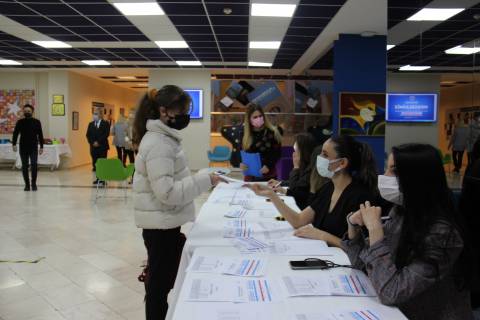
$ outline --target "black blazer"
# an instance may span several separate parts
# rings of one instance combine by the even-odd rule
[[[95,126],[95,122],[93,121],[89,123],[86,136],[91,148],[93,148],[93,144],[95,141],[99,143],[99,148],[106,150],[110,149],[109,148],[109,144],[108,139],[110,132],[110,123],[102,119],[98,128]]]

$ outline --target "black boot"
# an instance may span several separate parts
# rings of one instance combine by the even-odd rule
[[[24,191],[30,191],[30,186],[28,185],[26,185],[24,189]]]

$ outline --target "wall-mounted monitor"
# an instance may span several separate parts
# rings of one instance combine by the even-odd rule
[[[387,94],[386,109],[386,118],[387,122],[437,122],[437,94],[431,93],[391,93]]]
[[[199,119],[203,118],[203,90],[201,89],[185,89],[186,92],[190,95],[192,102],[191,101],[190,112],[190,118],[193,119]]]

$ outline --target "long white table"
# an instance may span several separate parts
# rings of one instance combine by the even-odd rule
[[[41,165],[49,166],[51,170],[53,170],[59,167],[62,156],[71,157],[72,153],[70,148],[68,144],[57,144],[53,145],[44,145],[44,149],[43,154],[38,156],[38,164]],[[0,160],[4,160],[14,162],[14,167],[21,168],[21,160],[20,156],[19,151],[15,153],[12,148],[12,144],[0,144]]]
[[[222,302],[188,302],[184,300],[185,291],[184,284],[192,275],[186,272],[188,266],[194,255],[240,255],[238,249],[234,247],[229,239],[223,237],[223,230],[225,223],[229,218],[223,217],[225,213],[232,209],[232,205],[229,200],[233,192],[230,186],[221,183],[212,193],[207,201],[200,210],[199,215],[190,232],[183,251],[179,269],[174,287],[170,295],[167,319],[181,320],[208,319],[203,316],[207,309],[220,309],[233,304]],[[333,303],[338,304],[344,304],[346,308],[367,308],[374,307],[389,319],[406,319],[398,309],[384,306],[380,304],[377,298],[337,297],[286,298],[283,303],[275,303],[269,312],[269,319],[281,319],[290,320],[286,315],[300,311],[320,312]],[[289,274],[324,272],[319,270],[311,271],[291,271],[288,262],[292,260],[303,260],[308,256],[286,256],[262,254],[270,260],[268,265],[267,276],[276,279]],[[264,222],[275,221],[276,212],[273,205],[261,197],[253,196],[249,201],[254,211],[249,211],[244,218],[249,222]],[[349,264],[348,256],[339,248],[330,248],[332,256],[322,257],[339,264]],[[283,197],[284,201],[294,209],[298,209],[293,198],[289,197]],[[258,308],[253,304],[241,304],[245,308]],[[227,277],[229,276],[211,274],[210,277]],[[341,270],[335,269],[327,272],[340,272]],[[239,208],[236,204],[234,207]]]

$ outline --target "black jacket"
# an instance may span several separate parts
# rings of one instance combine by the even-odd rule
[[[305,209],[309,204],[309,200],[311,196],[310,189],[310,180],[311,170],[312,169],[308,168],[303,170],[297,169],[293,169],[290,173],[288,182],[288,186],[287,195],[294,197],[297,205],[301,210]]]
[[[91,148],[94,148],[93,143],[98,141],[99,146],[96,148],[100,148],[104,150],[109,150],[109,144],[108,139],[110,132],[110,123],[104,120],[100,120],[100,124],[98,128],[96,126],[94,121],[89,123],[86,136]]]
[[[38,148],[39,143],[42,149],[44,141],[41,123],[38,119],[32,118],[24,118],[19,120],[18,120],[14,129],[12,141],[14,147],[17,143],[18,136],[20,133],[20,149],[34,149]]]

